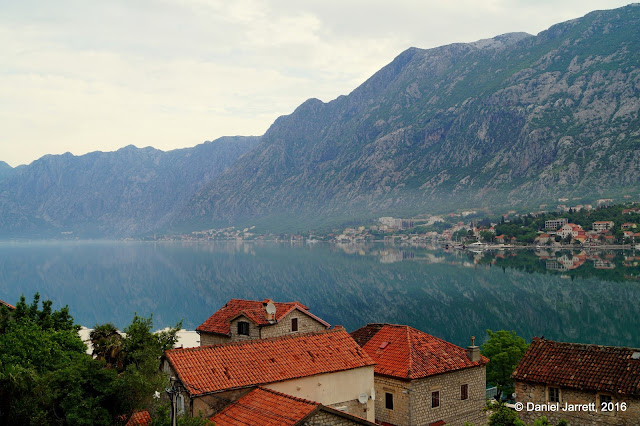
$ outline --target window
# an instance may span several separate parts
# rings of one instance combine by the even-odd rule
[[[238,327],[238,334],[241,335],[249,335],[249,323],[244,321],[240,321],[237,323]]]
[[[436,391],[432,392],[432,408],[434,408],[439,407],[440,403],[440,398],[439,391]]]
[[[549,387],[548,392],[548,394],[549,402],[558,403],[560,402],[560,389],[558,388]]]
[[[393,410],[393,395],[394,394],[386,392],[388,393],[385,393],[385,408],[391,410]]]
[[[464,400],[468,399],[468,384],[465,384],[461,385],[461,400]]]
[[[601,405],[605,403],[612,403],[613,401],[612,396],[608,395],[600,395],[600,403]]]
[[[298,330],[298,318],[292,318],[291,321],[291,331],[293,332],[297,332]]]

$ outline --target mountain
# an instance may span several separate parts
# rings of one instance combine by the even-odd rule
[[[6,162],[0,161],[0,181],[4,180],[6,178],[11,175],[14,171],[14,169],[8,164]]]
[[[479,42],[454,44],[427,50],[409,48],[347,96],[325,103],[313,98],[300,105],[291,115],[278,118],[253,150],[204,187],[173,217],[172,226],[206,227],[215,225],[252,223],[274,228],[286,223],[289,229],[304,229],[382,215],[432,213],[461,208],[526,207],[556,201],[557,197],[598,197],[637,193],[640,170],[640,6],[636,4],[614,10],[593,12],[579,19],[557,24],[535,36],[522,33],[507,34]]]
[[[69,154],[45,156],[27,166],[22,166],[7,174],[0,163],[0,236],[60,237],[62,233],[83,237],[123,237],[152,231],[163,225],[176,209],[205,184],[218,175],[258,143],[260,137],[224,137],[192,147],[165,152],[149,147],[139,149],[133,146],[127,146],[115,152],[95,152],[80,156]]]

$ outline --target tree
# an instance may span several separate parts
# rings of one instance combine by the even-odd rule
[[[520,420],[518,415],[515,411],[508,407],[501,402],[486,406],[487,409],[493,412],[489,418],[488,426],[526,426],[524,422]]]
[[[527,343],[513,331],[500,330],[495,332],[488,330],[489,339],[481,346],[481,353],[490,359],[486,369],[487,382],[495,385],[498,391],[497,398],[499,401],[503,393],[510,394],[514,392],[514,384],[511,375],[528,347]]]
[[[107,368],[114,368],[118,371],[122,371],[124,367],[124,353],[123,349],[124,343],[124,338],[113,324],[108,323],[101,325],[96,325],[94,329],[90,332],[90,339],[93,349],[92,354],[96,359],[105,361]]]

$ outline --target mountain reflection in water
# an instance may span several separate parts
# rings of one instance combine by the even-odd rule
[[[636,281],[639,258],[632,252],[608,252],[604,253],[521,251],[472,253],[460,251],[446,252],[435,247],[406,247],[377,244],[363,245],[298,244],[238,241],[201,243],[76,242],[0,243],[0,299],[13,303],[24,293],[28,300],[37,291],[54,302],[55,308],[68,304],[76,322],[91,327],[97,323],[112,322],[121,328],[129,324],[134,313],[153,316],[155,327],[162,328],[184,319],[184,327],[193,329],[231,298],[261,299],[270,298],[279,301],[299,300],[324,319],[352,330],[370,322],[385,322],[406,324],[466,347],[472,334],[484,342],[486,329],[510,329],[529,340],[535,336],[564,341],[640,347],[640,282]]]

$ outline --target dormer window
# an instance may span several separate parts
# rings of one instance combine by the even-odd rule
[[[291,331],[293,332],[297,332],[298,330],[298,318],[292,318],[291,321]]]
[[[244,335],[248,336],[249,334],[249,323],[245,321],[240,321],[237,323],[238,329],[238,335]]]

